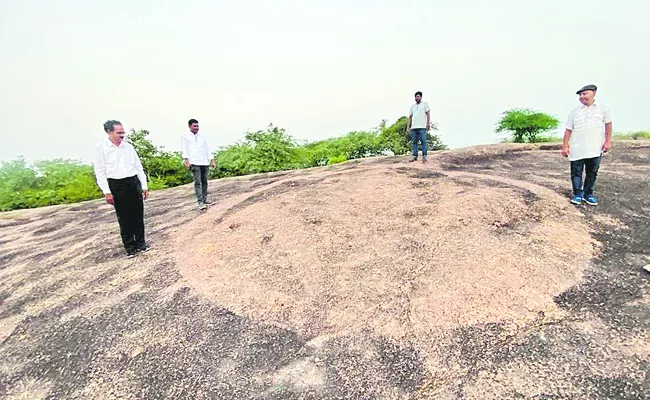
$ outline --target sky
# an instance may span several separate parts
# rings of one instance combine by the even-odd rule
[[[101,0],[0,0],[0,136],[0,161],[24,156],[27,160],[69,158],[91,161],[92,145],[105,137],[102,127],[104,120],[119,119],[127,129],[148,129],[153,141],[169,150],[180,150],[180,135],[187,130],[187,120],[196,117],[213,150],[242,140],[244,132],[263,129],[272,122],[299,140],[317,140],[375,127],[384,119],[392,121],[408,113],[415,91],[423,91],[443,141],[452,148],[499,142],[493,130],[501,112],[514,107],[527,107],[553,114],[563,122],[577,102],[576,90],[589,83],[599,85],[598,99],[612,108],[614,131],[650,130],[650,3],[646,0],[548,0],[542,1],[512,0],[332,0],[320,2],[306,0],[240,1],[202,0]]]

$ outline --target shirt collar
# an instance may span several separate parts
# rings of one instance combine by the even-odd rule
[[[120,148],[124,146],[125,144],[125,140],[122,140],[119,146],[117,146],[112,142],[110,140],[107,136],[105,142],[106,146],[111,147],[111,146],[113,147]]]
[[[583,104],[581,104],[582,108],[589,108],[598,106],[598,102],[596,101],[594,101],[591,106],[587,106]]]

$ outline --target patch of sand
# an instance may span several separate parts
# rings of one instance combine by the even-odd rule
[[[387,166],[374,166],[354,173],[331,176],[316,184],[298,184],[290,190],[257,197],[227,211],[215,208],[186,226],[176,242],[177,262],[187,282],[205,296],[237,313],[261,321],[287,326],[308,335],[357,331],[369,328],[380,334],[396,338],[411,334],[425,334],[436,329],[479,323],[507,321],[522,322],[533,319],[542,311],[547,314],[557,311],[552,298],[577,283],[595,248],[584,219],[559,196],[550,190],[525,182],[460,173],[430,174],[431,179]]]

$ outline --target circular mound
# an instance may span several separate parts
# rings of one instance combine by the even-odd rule
[[[500,321],[524,321],[555,310],[554,297],[577,282],[594,249],[588,230],[579,213],[552,191],[528,183],[478,175],[420,170],[415,174],[405,169],[376,166],[353,171],[275,183],[230,208],[215,208],[183,229],[176,250],[181,272],[189,283],[202,294],[237,313],[261,321],[284,325],[308,335],[366,329],[393,337],[445,327]]]

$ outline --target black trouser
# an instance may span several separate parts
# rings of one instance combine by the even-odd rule
[[[208,185],[208,180],[209,166],[191,165],[190,168],[192,172],[194,180],[195,194],[197,198],[199,205],[203,204],[207,201]]]
[[[145,244],[145,233],[143,217],[143,196],[140,182],[136,175],[128,178],[118,179],[108,179],[108,184],[114,199],[114,207],[116,212],[121,234],[122,240],[127,253],[132,253]]]
[[[593,194],[601,159],[601,157],[600,157],[571,161],[571,175],[573,190],[573,194],[577,196],[583,196],[585,197]],[[584,188],[583,185],[583,170],[586,170],[584,182]]]

